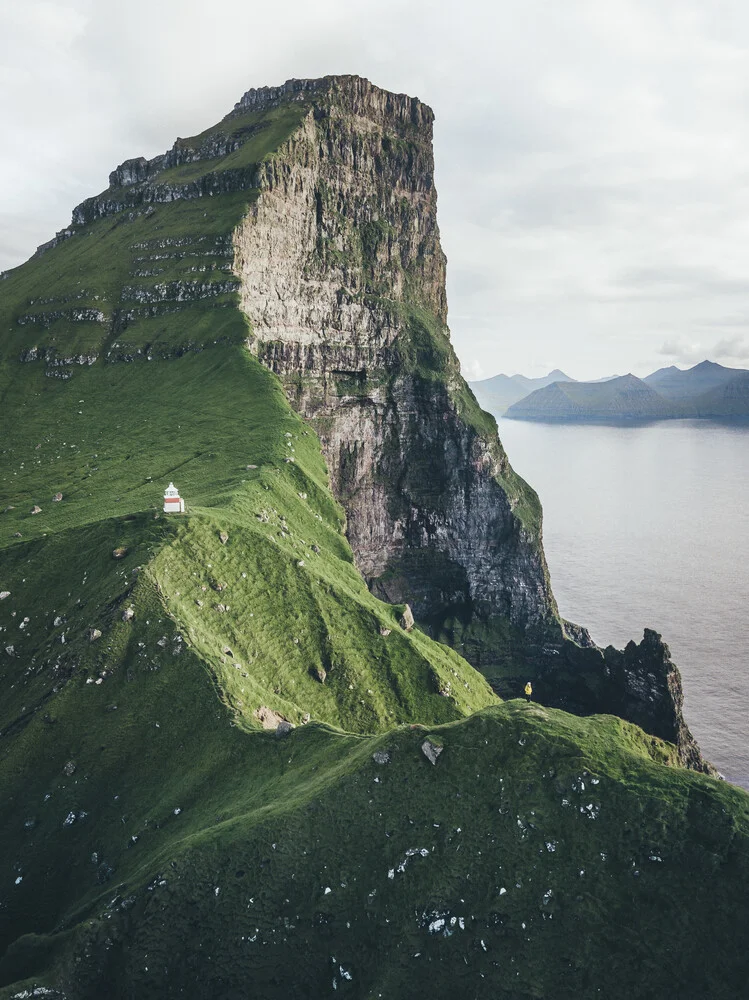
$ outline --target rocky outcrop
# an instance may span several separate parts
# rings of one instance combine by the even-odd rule
[[[482,416],[461,378],[446,332],[445,258],[439,242],[432,158],[432,111],[413,98],[386,93],[357,78],[332,78],[305,89],[295,80],[293,93],[313,94],[315,100],[298,130],[276,157],[264,163],[259,180],[261,195],[236,233],[236,272],[241,279],[240,300],[252,324],[251,349],[282,378],[296,407],[314,423],[323,444],[335,491],[348,513],[348,535],[360,568],[374,590],[391,601],[410,601],[419,620],[438,631],[453,616],[471,619],[479,608],[489,617],[500,614],[518,627],[556,620],[543,557],[536,497],[513,473],[495,434],[482,435],[470,418]],[[281,100],[281,90],[267,91],[268,101]],[[264,96],[256,91],[251,99],[255,106]]]
[[[536,495],[513,471],[499,442],[494,421],[480,410],[459,371],[446,324],[445,258],[440,245],[433,174],[431,110],[415,99],[382,91],[358,77],[334,77],[248,92],[234,110],[261,109],[290,100],[307,102],[300,125],[274,156],[260,163],[255,181],[260,192],[235,234],[235,265],[241,305],[252,326],[247,346],[282,379],[291,402],[315,426],[324,450],[334,491],[347,512],[347,533],[358,565],[374,593],[394,603],[409,602],[421,627],[453,645],[502,688],[538,677],[548,702],[579,711],[611,711],[639,722],[648,732],[681,742],[685,760],[699,761],[699,754],[681,716],[679,677],[666,652],[654,674],[658,696],[649,697],[653,642],[621,652],[597,650],[584,629],[560,621],[550,586],[541,541],[541,513]],[[502,692],[518,696],[522,687]]]

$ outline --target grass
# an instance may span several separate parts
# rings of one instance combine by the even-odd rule
[[[434,997],[738,996],[746,981],[748,797],[737,789],[679,768],[674,748],[613,717],[578,718],[522,702],[500,703],[482,676],[452,650],[398,624],[403,607],[376,600],[356,570],[315,432],[291,410],[279,382],[241,346],[248,331],[231,290],[209,301],[160,302],[153,315],[122,318],[135,299],[126,289],[196,279],[189,267],[227,262],[227,237],[255,194],[246,192],[173,203],[102,219],[9,275],[0,306],[0,592],[0,771],[0,999],[21,998],[40,985],[72,1000],[148,997],[415,996],[427,988]],[[448,400],[478,436],[493,430],[462,383],[445,333],[434,318],[410,305],[399,349],[403,373]],[[217,130],[246,129],[247,141],[230,169],[273,154],[302,112],[298,106],[258,117],[230,115]],[[510,472],[497,443],[496,460],[526,531],[537,531],[536,497]],[[98,356],[92,364],[18,363],[20,353],[33,347]],[[104,322],[18,323],[72,305],[102,309]],[[160,497],[171,479],[188,501],[185,516],[164,516]],[[285,739],[261,730],[260,708],[298,725]],[[165,179],[186,184],[201,175],[188,163]],[[444,748],[435,766],[420,751],[426,736]],[[374,255],[386,231],[362,234]],[[198,149],[215,130],[183,143]]]
[[[341,991],[363,997],[416,995],[428,976],[434,996],[638,996],[738,996],[745,978],[747,797],[737,789],[664,765],[671,750],[611,716],[580,719],[514,701],[437,729],[403,726],[377,737],[354,737],[312,724],[284,739],[239,731],[212,699],[200,664],[187,652],[176,658],[165,655],[159,672],[140,668],[129,681],[115,676],[110,692],[86,691],[93,731],[77,739],[76,773],[65,777],[66,749],[49,740],[57,778],[39,783],[28,760],[37,821],[18,856],[23,879],[15,895],[33,899],[32,917],[16,916],[18,937],[0,967],[6,981],[58,984],[75,996],[237,996],[250,980],[257,996],[320,995]],[[76,905],[62,917],[48,889],[56,879]],[[429,765],[419,746],[429,734],[444,748],[436,766]],[[72,811],[88,813],[65,829],[61,819]],[[43,898],[48,916],[42,927],[34,917]],[[387,751],[391,763],[376,764],[373,752]],[[115,696],[119,711],[106,713],[105,702]],[[49,975],[25,976],[42,962]],[[57,725],[69,734],[64,709]],[[109,883],[98,881],[112,867]]]

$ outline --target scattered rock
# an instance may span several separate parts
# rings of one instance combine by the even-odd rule
[[[259,721],[264,729],[271,730],[276,730],[280,723],[286,721],[282,715],[265,706],[261,706],[253,713],[255,718]]]
[[[37,505],[34,505],[31,510],[30,513],[33,515],[37,514],[42,512],[42,508]]]
[[[219,538],[222,545],[226,545],[229,539],[228,533],[224,531],[219,531]]]
[[[97,640],[101,637],[102,633],[99,629],[91,628],[89,631],[89,641],[93,642]]]
[[[113,558],[120,559],[124,557],[127,553],[128,549],[124,546],[120,546],[113,549],[112,554]]]
[[[278,725],[275,731],[275,735],[280,738],[288,736],[292,732],[295,727],[294,725],[286,720],[282,720]]]
[[[14,537],[19,538],[23,537],[22,536],[21,532],[15,532],[14,535]]]
[[[311,717],[310,713],[305,713],[302,718],[302,723],[306,725],[306,724],[310,722],[311,718]]]
[[[218,592],[222,592],[227,587],[227,583],[215,581],[211,583],[212,589]]]
[[[230,647],[226,646],[222,646],[222,651],[224,654],[233,658],[234,654]]]
[[[317,667],[310,668],[310,672],[313,678],[320,682],[322,684],[324,684],[326,680],[327,674],[326,670],[322,667],[319,666]]]
[[[62,501],[63,497],[63,495],[60,491],[53,496],[52,501],[53,502],[58,502]]]
[[[131,608],[126,608],[122,613],[122,621],[127,622],[134,618],[134,610]]]
[[[12,505],[10,505],[5,508],[3,512],[6,513],[7,513],[15,509],[16,508]]]
[[[63,768],[63,773],[67,776],[71,776],[75,773],[76,769],[76,764],[72,761],[67,761]]]
[[[319,554],[320,552],[320,547],[315,544],[311,546],[312,550],[315,554]]]
[[[198,607],[203,607],[203,603],[200,599],[196,599],[196,601],[195,602]]]
[[[8,591],[0,591],[0,600],[3,600],[10,596],[10,592]]]
[[[443,751],[443,746],[434,742],[430,739],[426,739],[421,746],[422,751],[429,761],[434,765],[436,765],[438,757]]]
[[[5,651],[8,656],[13,656],[15,651],[15,649],[14,645],[9,645],[5,647]]]
[[[214,604],[214,608],[217,612],[222,613],[226,612],[227,608],[226,604],[220,603],[219,603],[215,605]]]
[[[381,636],[385,637],[391,634],[391,629],[383,627],[381,627],[379,631]]]
[[[378,750],[373,753],[372,757],[376,764],[384,765],[391,763],[391,752],[384,750]]]
[[[305,562],[304,560],[300,560],[297,562],[297,566],[300,567],[300,568],[305,566]]]
[[[246,465],[246,470],[254,470],[258,468],[259,467],[255,464],[250,464]]]

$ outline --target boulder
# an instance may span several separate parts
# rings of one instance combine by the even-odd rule
[[[372,757],[375,763],[382,765],[389,764],[391,761],[391,752],[384,750],[378,750],[373,753]]]
[[[219,538],[222,545],[226,545],[229,539],[228,533],[224,531],[219,531]]]
[[[91,628],[89,631],[89,641],[93,642],[97,640],[101,637],[102,633],[99,629]]]
[[[391,634],[391,629],[383,627],[381,627],[379,631],[381,636],[386,637]]]
[[[122,613],[122,621],[127,622],[134,618],[134,610],[131,608],[126,608]]]
[[[10,596],[10,592],[8,591],[0,591],[0,600],[4,600],[8,597]]]
[[[55,502],[59,502],[63,499],[63,495],[60,491],[53,496],[52,501]]]
[[[292,732],[295,727],[294,725],[286,720],[282,720],[276,728],[275,733],[276,737],[282,738],[288,736]]]
[[[253,712],[254,716],[262,725],[263,729],[272,730],[276,730],[280,723],[286,721],[282,715],[265,706],[261,706]]]
[[[422,743],[421,748],[422,751],[431,764],[436,765],[438,757],[443,751],[443,746],[428,738]]]
[[[313,678],[320,682],[322,684],[324,684],[326,680],[327,674],[326,670],[322,666],[310,668],[310,672]]]
[[[405,631],[409,631],[413,628],[415,623],[412,611],[410,605],[406,604],[402,615],[399,620],[400,627]]]
[[[35,515],[42,512],[42,508],[37,505],[34,505],[31,510],[30,513],[33,515]]]
[[[124,546],[120,546],[113,549],[112,554],[113,558],[120,559],[124,557],[127,553],[128,549]]]

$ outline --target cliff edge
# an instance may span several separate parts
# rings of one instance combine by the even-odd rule
[[[331,77],[248,91],[234,112],[303,102],[304,112],[297,128],[256,173],[258,196],[233,236],[241,306],[252,326],[247,346],[281,379],[292,404],[317,430],[329,468],[332,487],[347,514],[347,534],[358,566],[373,592],[389,602],[410,602],[419,624],[434,637],[455,647],[506,696],[517,695],[529,677],[543,702],[579,713],[605,711],[633,719],[653,734],[678,741],[685,762],[702,767],[700,755],[681,714],[680,677],[666,650],[644,641],[626,682],[617,681],[618,659],[596,648],[585,629],[560,621],[543,552],[541,507],[534,491],[513,471],[499,439],[494,419],[481,410],[463,377],[449,338],[445,284],[446,260],[440,243],[432,145],[433,112],[416,99],[383,91],[359,77]]]

